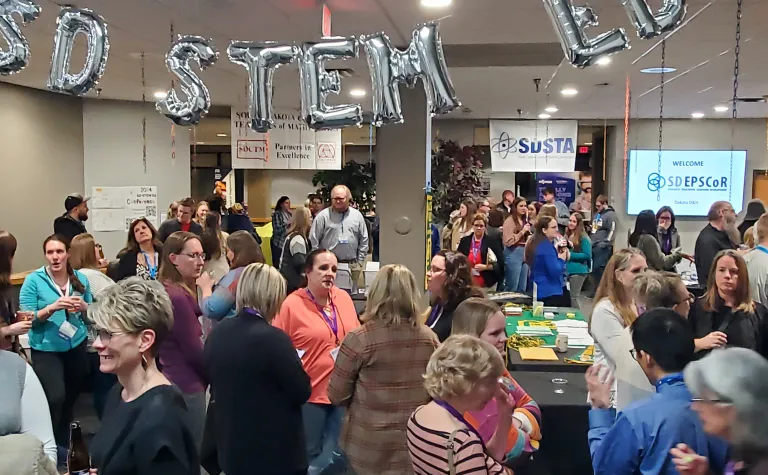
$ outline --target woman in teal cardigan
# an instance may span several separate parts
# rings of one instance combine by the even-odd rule
[[[566,237],[570,244],[571,249],[570,258],[566,265],[568,276],[572,306],[579,309],[578,301],[584,282],[589,274],[592,260],[592,248],[590,239],[584,229],[583,218],[579,212],[573,212],[570,217],[566,232]]]
[[[34,271],[26,277],[19,296],[20,309],[34,311],[32,327],[29,333],[29,343],[31,348],[32,366],[40,381],[47,397],[60,458],[66,454],[73,407],[85,378],[88,374],[87,347],[87,330],[83,319],[92,298],[87,278],[79,272],[74,270],[69,263],[69,246],[62,237],[53,234],[44,241],[43,248],[48,264]]]

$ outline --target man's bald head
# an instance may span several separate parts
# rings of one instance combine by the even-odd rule
[[[343,185],[335,185],[331,191],[331,200],[333,209],[339,212],[346,212],[349,207],[352,197],[351,192],[347,186]]]

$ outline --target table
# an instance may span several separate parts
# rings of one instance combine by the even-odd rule
[[[524,472],[539,475],[588,475],[593,473],[587,435],[589,426],[586,382],[581,374],[561,372],[542,372],[520,371],[513,374],[514,378],[539,405],[542,413],[542,421],[541,425],[542,439],[539,451],[533,456],[533,460],[525,468]]]
[[[583,374],[589,366],[585,364],[566,363],[564,358],[573,358],[585,348],[569,348],[566,353],[556,353],[558,357],[558,361],[544,361],[522,360],[517,350],[511,349],[506,350],[508,358],[507,363],[508,370],[516,374],[520,371],[537,372],[559,372],[575,374],[578,373]],[[522,316],[509,316],[506,318],[507,326],[507,335],[509,336],[514,333],[518,322],[522,320],[551,321],[541,317],[533,317],[531,310],[525,310]],[[575,313],[573,320],[586,321],[581,311],[574,308],[558,308],[553,321],[568,320],[566,313]],[[549,346],[554,344],[555,336],[541,337]]]

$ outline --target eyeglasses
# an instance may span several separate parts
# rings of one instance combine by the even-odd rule
[[[446,271],[445,270],[445,268],[430,267],[430,269],[429,271],[434,274],[438,273]]]
[[[180,253],[180,255],[182,255],[194,260],[202,260],[204,261],[206,257],[206,253],[196,253],[192,254]]]
[[[96,337],[104,343],[109,343],[112,337],[126,334],[126,332],[111,332],[107,330],[103,329],[96,330]]]
[[[638,350],[637,350],[634,348],[633,348],[629,350],[629,352],[633,359],[637,359]]]
[[[695,296],[691,293],[689,291],[687,298],[679,302],[678,301],[678,305],[683,303],[686,302],[687,302],[692,305],[695,301]]]
[[[696,398],[692,398],[691,401],[694,402],[710,404],[714,404],[729,405],[734,404],[730,401],[725,399],[717,399],[719,398],[714,399]]]

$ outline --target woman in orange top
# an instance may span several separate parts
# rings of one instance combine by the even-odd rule
[[[348,293],[334,285],[338,264],[336,256],[328,250],[318,248],[307,256],[305,265],[306,285],[286,298],[273,325],[288,334],[311,381],[312,393],[308,401],[302,408],[310,473],[318,473],[330,463],[333,451],[337,449],[344,409],[331,405],[328,395],[328,385],[341,342],[346,334],[360,325],[353,302]]]
[[[514,403],[502,408],[495,398],[490,400],[483,409],[470,411],[464,414],[466,421],[476,429],[487,446],[490,454],[498,461],[509,467],[516,468],[530,458],[531,454],[538,449],[541,438],[540,426],[541,416],[540,408],[536,403],[505,369],[503,376],[510,397],[507,402]],[[506,351],[505,317],[496,303],[482,298],[469,298],[457,306],[453,319],[452,335],[467,334],[477,337],[494,345],[502,356]]]

